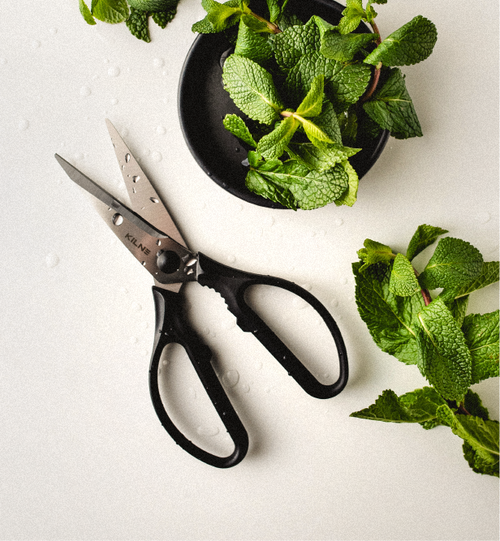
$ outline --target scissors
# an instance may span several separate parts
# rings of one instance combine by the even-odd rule
[[[211,363],[212,353],[187,322],[183,285],[195,281],[216,291],[223,297],[229,310],[236,318],[236,323],[243,331],[252,333],[282,365],[307,394],[317,398],[329,398],[338,395],[345,387],[348,377],[348,360],[343,338],[335,321],[328,311],[311,293],[292,282],[275,277],[249,273],[226,266],[201,253],[190,250],[155,189],[111,122],[106,120],[107,126],[130,199],[132,210],[126,206],[57,154],[56,158],[71,180],[92,195],[95,208],[118,238],[154,279],[153,293],[156,319],[154,342],[149,371],[149,385],[152,403],[163,426],[177,444],[194,457],[214,467],[225,468],[234,466],[243,460],[249,447],[248,434],[231,403]],[[246,302],[245,291],[253,285],[266,285],[284,289],[298,296],[315,310],[325,323],[336,347],[339,369],[337,382],[324,385],[310,372]],[[234,444],[234,449],[227,457],[214,454],[195,444],[178,429],[168,413],[160,392],[159,377],[160,360],[167,346],[174,343],[180,345],[185,351]]]

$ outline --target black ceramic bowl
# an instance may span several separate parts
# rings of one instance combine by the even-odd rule
[[[178,102],[180,122],[186,142],[194,158],[210,178],[228,192],[250,203],[271,208],[285,208],[281,205],[270,201],[248,190],[245,185],[247,169],[242,163],[246,156],[246,151],[237,138],[224,128],[222,121],[226,114],[242,114],[223,87],[221,57],[231,46],[224,34],[200,34],[195,40],[187,56],[181,73]],[[338,24],[345,7],[332,0],[289,0],[287,9],[294,13],[305,22],[313,15],[318,15],[332,24]],[[360,152],[349,160],[360,178],[365,175],[378,158],[385,146],[388,136],[388,132],[383,132],[378,138],[367,143]],[[253,0],[251,6],[256,13],[267,13],[266,0]],[[362,32],[370,31],[362,22]]]

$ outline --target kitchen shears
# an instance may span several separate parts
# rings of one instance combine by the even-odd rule
[[[154,279],[153,293],[156,313],[156,322],[153,350],[149,371],[149,384],[152,403],[163,426],[177,444],[196,458],[212,466],[226,468],[238,464],[246,455],[249,445],[248,434],[231,403],[211,363],[212,352],[199,338],[186,319],[183,286],[188,282],[195,281],[218,292],[226,302],[228,310],[236,317],[237,324],[243,331],[250,332],[258,339],[307,393],[315,398],[329,398],[337,395],[344,389],[348,378],[348,363],[345,345],[337,324],[326,308],[309,292],[292,282],[274,277],[249,273],[226,266],[199,252],[193,252],[188,247],[162,201],[140,166],[112,124],[107,120],[108,129],[131,202],[131,210],[57,154],[56,159],[71,179],[92,195],[95,208],[118,238]],[[284,289],[296,295],[311,306],[324,321],[336,347],[339,367],[337,382],[324,385],[310,372],[246,302],[245,291],[253,285],[266,285]],[[190,441],[176,426],[167,412],[160,392],[159,375],[160,360],[166,347],[173,342],[183,347],[234,444],[234,451],[226,457],[212,454]]]

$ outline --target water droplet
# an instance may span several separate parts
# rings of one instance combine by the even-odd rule
[[[340,282],[342,285],[346,285],[348,281],[347,278],[346,279],[345,277],[341,279]]]
[[[137,302],[133,302],[131,305],[131,309],[135,312],[140,312],[142,310],[142,306],[138,303]]]
[[[32,48],[36,49],[40,47],[41,46],[41,42],[38,40],[34,40],[31,42]]]
[[[238,371],[236,370],[228,370],[223,376],[223,382],[226,386],[231,388],[237,385],[238,382],[240,377]]]
[[[208,436],[213,437],[219,434],[219,428],[215,426],[199,426],[197,429],[197,433],[202,436]]]
[[[241,386],[243,392],[248,393],[250,392],[250,386],[246,383]]]
[[[255,363],[255,366],[256,370],[261,370],[263,367],[263,363],[260,361],[259,361]]]
[[[330,303],[332,307],[337,307],[339,304],[338,300],[336,299],[332,299]]]
[[[157,134],[162,135],[164,135],[166,132],[166,128],[163,126],[158,126],[156,129]]]
[[[7,59],[2,57],[1,59],[0,57],[0,65],[6,65],[7,63]]]
[[[231,255],[227,256],[227,261],[230,263],[235,263],[236,261],[236,257],[234,255]]]
[[[87,86],[82,86],[80,89],[80,96],[85,97],[91,95],[91,89]]]
[[[137,344],[138,342],[138,338],[133,336],[132,338],[131,336],[129,340],[131,344]]]
[[[151,158],[156,162],[160,162],[162,159],[162,155],[160,152],[156,151],[154,151],[153,153],[152,151]]]
[[[114,67],[110,67],[108,70],[108,75],[111,77],[116,77],[120,75],[120,68],[119,68],[115,66]]]
[[[195,389],[193,387],[189,387],[187,390],[187,392],[190,398],[194,400],[197,398],[197,394]]]
[[[52,252],[47,255],[45,259],[46,265],[48,268],[52,268],[56,267],[59,264],[60,260],[57,254],[56,254]]]
[[[292,302],[293,306],[297,309],[303,309],[307,307],[308,305],[308,303],[301,298],[299,297],[294,297],[293,301]]]
[[[20,131],[24,131],[28,129],[29,125],[30,125],[28,120],[26,119],[20,119],[18,123],[18,128]]]
[[[140,176],[136,175],[137,176],[133,176],[132,179],[133,182],[136,183],[140,180]]]
[[[58,29],[53,27],[49,29],[50,34],[55,35],[57,34],[58,30]]]
[[[119,226],[122,225],[123,221],[123,217],[121,214],[117,213],[113,215],[112,221],[115,226]]]
[[[150,201],[156,204],[160,202],[159,201],[157,198],[152,197],[151,196]]]
[[[155,58],[153,61],[153,63],[154,67],[159,68],[163,67],[165,63],[163,58]]]
[[[114,98],[113,97],[110,101],[111,105],[117,105],[118,103],[118,99]]]
[[[344,219],[338,218],[334,220],[334,225],[338,227],[339,227],[344,223],[343,220]]]

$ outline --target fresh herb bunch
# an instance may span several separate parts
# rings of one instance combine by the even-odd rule
[[[103,22],[113,24],[125,22],[132,35],[146,42],[151,42],[148,23],[150,16],[161,28],[165,28],[170,21],[174,18],[177,12],[177,6],[180,0],[92,0],[90,9],[84,0],[79,0],[79,8],[82,15],[86,22],[90,25],[95,25],[97,19]]]
[[[456,238],[444,237],[438,243],[432,256],[420,274],[413,268],[412,259],[448,231],[427,225],[420,225],[411,240],[405,255],[393,251],[389,246],[367,239],[358,254],[360,261],[353,264],[356,286],[356,301],[360,315],[380,349],[409,365],[416,365],[431,385],[399,396],[393,390],[385,390],[372,405],[350,415],[360,418],[399,423],[417,423],[427,429],[441,425],[450,427],[454,434],[462,438],[464,455],[471,468],[478,473],[499,476],[499,422],[491,419],[477,394],[469,388],[487,378],[499,377],[499,311],[482,314],[466,314],[470,293],[499,281],[499,262],[484,262],[481,253],[469,243]],[[438,289],[433,300],[429,291]]]
[[[234,115],[225,116],[224,126],[248,146],[249,171],[246,178],[247,187],[253,192],[289,208],[314,209],[330,203],[352,206],[357,198],[358,176],[348,159],[359,152],[365,141],[377,137],[382,130],[387,130],[395,137],[401,139],[423,135],[421,127],[399,66],[415,64],[430,56],[437,39],[435,24],[419,15],[382,41],[375,21],[376,13],[372,4],[385,4],[388,0],[368,0],[364,8],[362,0],[349,0],[338,25],[333,26],[316,15],[304,23],[285,11],[288,0],[266,0],[269,13],[267,20],[250,9],[250,0],[230,0],[223,4],[213,0],[201,0],[207,16],[193,26],[193,31],[201,33],[227,32],[235,28],[234,53],[225,60],[223,72],[224,85],[231,98],[247,119]],[[358,32],[361,21],[369,23],[375,32]]]

